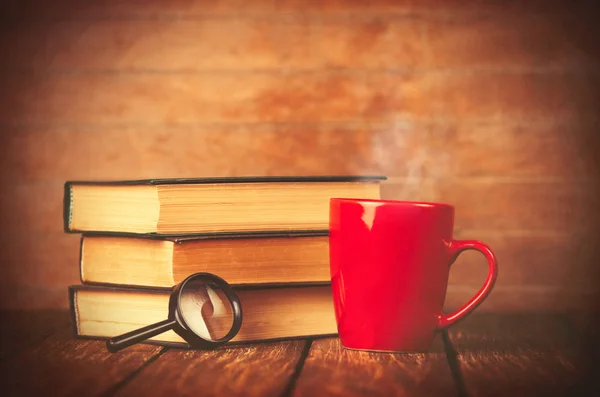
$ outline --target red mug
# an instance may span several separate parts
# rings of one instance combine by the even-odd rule
[[[492,289],[497,276],[497,261],[490,247],[478,240],[453,240],[454,216],[454,207],[449,204],[384,200],[332,198],[330,202],[329,247],[332,292],[338,331],[342,347],[359,350],[402,352],[424,352],[430,348],[436,332],[451,325],[471,312],[486,298]],[[462,251],[475,249],[486,255],[488,266],[488,274],[483,286],[464,306],[450,314],[443,314],[443,308],[448,282],[450,267]]]

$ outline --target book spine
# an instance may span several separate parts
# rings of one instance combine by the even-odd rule
[[[80,282],[83,284],[87,284],[84,280],[83,271],[83,252],[85,236],[81,235],[80,239],[79,248],[79,276]]]
[[[72,332],[75,336],[79,335],[79,331],[77,311],[76,302],[76,293],[77,289],[72,286],[68,286],[68,295],[69,309],[71,325]]]
[[[73,233],[70,227],[71,213],[72,209],[71,190],[71,183],[67,181],[64,185],[63,198],[63,228],[65,232],[69,233]]]

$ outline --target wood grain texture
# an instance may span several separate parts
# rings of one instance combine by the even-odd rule
[[[595,118],[599,104],[598,91],[600,84],[599,75],[593,72],[577,72],[537,73],[533,71],[526,71],[522,73],[507,73],[502,71],[476,72],[463,69],[456,72],[442,71],[430,74],[427,78],[429,89],[427,93],[429,101],[428,106],[434,116],[441,117],[463,119],[485,119],[499,121],[507,119],[518,120],[566,119],[574,122],[581,118]]]
[[[117,179],[162,176],[197,176],[259,174],[310,174],[381,173],[410,184],[425,183],[437,184],[445,178],[482,178],[531,182],[540,180],[549,181],[589,180],[594,178],[597,168],[594,155],[599,145],[591,140],[583,141],[582,137],[591,136],[599,128],[598,124],[580,122],[576,125],[553,122],[540,123],[416,122],[408,118],[399,117],[392,123],[370,123],[289,125],[233,125],[229,127],[202,125],[180,125],[166,126],[154,124],[104,128],[97,126],[60,126],[6,130],[2,137],[0,164],[3,178],[12,182],[61,181],[65,179]],[[573,133],[565,134],[567,128]]]
[[[59,183],[65,179],[113,179],[175,176],[179,177],[261,175],[389,174],[408,174],[412,163],[406,159],[414,158],[414,162],[423,161],[420,146],[427,147],[433,156],[439,152],[439,145],[426,141],[433,134],[425,132],[417,125],[371,125],[365,123],[356,125],[234,125],[229,128],[220,126],[172,126],[150,125],[144,128],[137,127],[80,129],[65,127],[53,129],[15,130],[4,135],[3,155],[0,159],[3,178],[16,182],[32,182],[55,181]]]
[[[431,395],[442,395],[455,396],[457,391],[453,382],[449,368],[446,362],[441,341],[438,337],[430,353],[424,354],[382,353],[364,352],[345,349],[341,345],[338,338],[328,338],[314,341],[292,395],[297,397],[302,396],[379,396],[402,395],[420,396]]]
[[[3,325],[0,328],[0,359],[4,360],[31,345],[35,344],[56,332],[61,331],[70,327],[70,317],[66,310],[56,309],[52,310],[36,310],[24,311],[20,310],[12,311],[0,311],[0,323]]]
[[[52,396],[100,396],[109,391],[159,354],[161,347],[146,345],[137,345],[128,350],[114,354],[107,352],[105,342],[74,339],[70,328],[53,334],[37,344],[33,344],[28,348],[10,359],[0,362],[2,374],[3,395],[16,396],[42,394]]]
[[[15,309],[21,307],[38,308],[66,307],[68,303],[66,286],[80,283],[79,268],[79,248],[80,236],[74,234],[70,235],[63,232],[3,232],[0,236],[5,245],[4,249],[0,252],[0,261],[3,270],[2,277],[3,288],[0,289],[0,306]]]
[[[436,0],[306,1],[173,0],[75,1],[10,0],[0,3],[0,80],[0,167],[3,181],[0,215],[2,226],[2,305],[62,306],[66,303],[65,288],[76,280],[74,237],[62,237],[62,183],[69,179],[131,179],[136,178],[265,175],[386,174],[392,184],[383,188],[387,198],[453,202],[457,207],[456,238],[486,239],[497,248],[502,265],[497,291],[484,308],[513,311],[525,307],[571,307],[578,302],[586,306],[595,289],[598,224],[599,119],[598,26],[594,3],[559,0],[518,2],[481,1],[468,3]],[[465,255],[453,269],[451,281],[458,290],[451,302],[468,298],[483,276],[479,255]],[[31,241],[29,234],[49,234]]]
[[[600,392],[600,381],[598,381],[597,359],[600,355],[600,311],[579,311],[574,311],[568,314],[568,318],[574,329],[577,338],[585,357],[585,374],[588,378],[587,384],[589,389],[595,389],[597,393]]]
[[[158,347],[140,344],[115,354],[107,353],[103,341],[77,340],[64,327],[56,330],[43,340],[29,338],[36,332],[29,326],[66,318],[67,312],[15,312],[1,319],[20,319],[25,321],[3,323],[2,335],[16,335],[19,330],[29,335],[24,339],[29,346],[12,357],[4,357],[1,363],[3,395],[28,395],[34,393],[52,396],[85,395],[167,396],[174,395],[249,395],[253,396],[290,395],[369,395],[456,395],[462,385],[470,396],[520,395],[527,396],[597,396],[599,381],[594,376],[595,355],[581,339],[582,334],[598,331],[598,312],[574,312],[565,314],[532,312],[516,314],[473,314],[449,329],[451,343],[450,366],[458,362],[456,384],[450,374],[451,368],[446,361],[445,347],[440,337],[436,338],[429,354],[395,354],[352,351],[341,347],[337,338],[320,339],[313,342],[303,366],[296,366],[304,353],[305,341],[292,341],[223,348],[212,351],[200,351],[172,349],[164,352]],[[296,367],[301,375],[287,388]]]
[[[475,313],[459,322],[448,331],[453,345],[459,353],[509,352],[521,349],[526,350],[545,350],[569,348],[576,346],[577,342],[567,313],[563,313],[546,310],[501,315],[493,313],[487,313],[481,314]]]
[[[465,9],[462,2],[438,0],[426,0],[416,2],[412,0],[379,0],[366,2],[355,0],[341,2],[337,0],[286,0],[282,1],[264,0],[249,2],[241,0],[220,0],[206,4],[201,0],[172,0],[166,5],[160,0],[101,0],[90,3],[73,0],[59,0],[53,7],[40,0],[26,0],[24,1],[6,1],[3,9],[8,16],[15,18],[24,15],[41,19],[50,19],[57,16],[74,18],[122,16],[136,17],[161,16],[177,17],[183,15],[194,17],[207,16],[227,16],[240,14],[259,15],[267,13],[284,14],[299,12],[310,14],[344,15],[351,13],[411,14],[415,12],[422,12],[430,14],[453,15],[460,11],[470,13],[527,12],[546,13],[564,12],[567,5],[571,12],[585,10],[594,4],[589,1],[569,2],[563,0],[515,2],[479,1]]]
[[[590,181],[578,183],[495,183],[490,181],[481,183],[465,183],[458,189],[448,184],[441,185],[439,197],[441,201],[454,203],[456,211],[455,216],[455,224],[457,228],[464,229],[482,228],[499,230],[516,229],[534,229],[547,231],[576,232],[587,230],[593,226],[592,222],[599,220],[599,210],[595,204],[600,196],[600,190],[597,183]]]
[[[68,124],[179,123],[201,122],[205,123],[262,122],[297,123],[309,120],[316,122],[385,121],[408,115],[417,119],[431,116],[472,120],[510,118],[518,120],[539,119],[549,116],[571,120],[594,117],[598,106],[597,89],[600,83],[596,74],[542,74],[536,73],[514,74],[482,72],[474,73],[443,71],[437,72],[371,73],[359,71],[322,71],[313,73],[183,73],[179,74],[133,73],[117,73],[15,74],[0,80],[0,90],[12,98],[0,110],[0,121],[9,124],[37,124],[64,123]],[[228,92],[226,96],[214,96],[214,92]]]
[[[597,353],[600,353],[600,341],[597,336],[600,336],[600,312],[596,311],[574,311],[568,314],[568,319],[575,329],[580,341],[589,352],[591,356],[597,356]]]
[[[204,396],[274,396],[281,395],[288,383],[300,358],[305,341],[288,341],[290,342],[267,343],[208,351],[191,351],[171,350],[164,354],[115,394],[121,396],[141,395],[164,396],[194,396],[200,393]]]
[[[470,396],[497,396],[510,394],[516,396],[555,396],[580,395],[591,396],[589,378],[586,378],[587,371],[584,353],[580,350],[572,328],[565,317],[531,312],[509,316],[485,315],[473,315],[449,330],[451,340],[457,351],[460,367],[466,388]]]
[[[329,17],[322,15],[300,17],[297,13],[284,17],[271,13],[250,17],[242,14],[236,17],[206,19],[189,17],[175,23],[168,16],[158,19],[142,16],[148,10],[139,6],[137,12],[142,13],[136,18],[79,19],[47,21],[9,26],[0,36],[0,47],[12,54],[0,62],[3,67],[14,68],[54,70],[74,69],[187,71],[192,70],[222,70],[344,68],[382,69],[389,68],[452,68],[469,67],[499,69],[504,67],[523,68],[591,67],[599,62],[593,40],[598,32],[589,21],[593,14],[583,13],[561,15],[529,14],[500,14],[484,16],[466,11],[452,16],[423,15],[416,18],[412,14],[400,15],[380,12],[347,18]],[[545,44],[550,36],[553,42],[552,47]],[[472,35],[473,29],[480,31],[481,35]]]
[[[98,125],[162,123],[240,123],[278,122],[299,123],[309,120],[316,123],[350,121],[381,120],[391,115],[412,114],[416,116],[424,112],[425,97],[421,85],[423,76],[416,74],[374,74],[363,72],[345,72],[289,73],[283,71],[276,73],[184,73],[174,74],[152,73],[73,73],[59,74],[19,73],[0,80],[0,91],[12,98],[0,107],[0,122],[8,124],[93,124]]]
[[[425,21],[427,42],[430,46],[433,66],[447,68],[488,68],[492,69],[528,67],[546,69],[564,67],[578,68],[584,66],[592,68],[600,61],[595,46],[598,29],[592,21],[594,14],[589,12],[557,13],[550,16],[544,13],[524,13],[510,12],[487,15],[463,13],[449,18],[430,18]],[[481,34],[472,34],[476,30]]]
[[[464,177],[511,179],[519,179],[531,182],[543,180],[569,180],[594,179],[598,169],[594,154],[600,145],[591,138],[600,126],[599,121],[591,120],[561,121],[550,118],[540,121],[513,121],[504,118],[499,122],[490,121],[470,122],[464,120],[432,122],[427,128],[437,140],[443,142],[439,151],[431,155],[447,167],[450,175]],[[434,143],[435,139],[428,139],[429,145],[421,146],[426,148]],[[422,130],[426,127],[416,127]]]
[[[165,15],[172,17],[183,14],[194,17],[205,16],[221,16],[236,15],[240,13],[252,15],[268,13],[310,12],[315,13],[327,12],[336,13],[345,13],[349,11],[372,11],[376,12],[405,11],[410,11],[414,9],[414,2],[410,1],[395,2],[390,0],[378,1],[366,5],[356,1],[351,1],[343,5],[336,1],[329,1],[321,2],[312,0],[308,1],[290,0],[281,1],[261,0],[250,3],[241,0],[223,1],[217,1],[206,4],[200,0],[178,0],[172,1],[166,6],[159,1],[153,0],[141,2],[137,0],[118,1],[112,0],[103,0],[91,3],[82,3],[75,0],[59,0],[58,4],[53,7],[48,7],[46,3],[36,0],[27,0],[19,4],[9,1],[5,6],[5,13],[13,18],[25,15],[30,17],[34,16],[39,19],[47,19],[58,16],[74,18],[84,18],[92,16],[106,17],[115,15],[144,17],[148,16]],[[35,12],[26,10],[34,5]],[[434,6],[440,1],[432,1]]]
[[[68,296],[66,290],[68,285],[76,284],[78,282],[64,281],[57,277],[52,279],[52,284],[48,285],[33,284],[25,282],[21,280],[5,280],[1,291],[0,302],[2,310],[30,310],[34,311],[38,310],[67,309],[69,305]]]
[[[0,61],[0,67],[10,68],[54,70],[131,70],[187,72],[203,70],[216,71],[231,70],[244,71],[261,70],[341,68],[377,69],[386,68],[411,68],[419,66],[426,59],[420,20],[412,18],[392,19],[379,16],[361,19],[284,18],[271,17],[242,18],[184,19],[177,21],[158,19],[109,19],[68,21],[62,20],[26,25],[14,25],[13,29],[6,29],[0,36],[0,49],[11,52],[11,57]]]
[[[0,211],[4,231],[2,235],[9,239],[17,238],[14,233],[49,231],[59,232],[63,231],[62,218],[63,208],[64,182],[47,183],[42,182],[35,184],[19,184],[9,187],[3,186],[0,201]]]
[[[382,185],[382,195],[389,199],[435,201],[451,203],[455,206],[455,228],[460,229],[483,229],[499,231],[520,230],[532,230],[572,232],[584,230],[594,224],[590,220],[597,220],[599,212],[595,204],[600,196],[600,190],[596,181],[567,182],[523,181],[514,182],[490,179],[451,179],[427,181],[422,182],[416,178],[396,183],[392,180]]]
[[[219,1],[219,6],[195,2],[164,6],[147,2],[133,4],[66,4],[46,11],[58,18],[35,23],[9,25],[0,36],[0,47],[11,53],[2,63],[10,68],[42,68],[46,70],[82,69],[121,70],[233,70],[296,68],[366,68],[370,69],[423,67],[430,68],[482,67],[486,68],[519,67],[541,68],[590,66],[598,63],[593,39],[598,33],[590,19],[594,14],[579,11],[567,14],[520,13],[499,13],[481,18],[482,3],[458,10],[438,1],[434,6],[411,2],[377,2],[373,4],[300,2],[296,4],[264,2],[250,5]],[[188,18],[173,23],[172,19],[182,14]],[[548,37],[552,37],[553,46],[546,45]],[[472,35],[473,28],[484,34]],[[217,18],[222,11],[226,17]],[[226,13],[229,7],[235,14]],[[161,20],[153,19],[160,14]]]
[[[515,313],[540,311],[545,312],[551,311],[560,312],[567,312],[575,310],[600,310],[600,292],[597,287],[564,285],[560,287],[541,284],[521,285],[514,285],[508,280],[504,282],[497,282],[494,288],[490,294],[477,309],[477,312],[498,313]],[[458,309],[476,295],[482,283],[465,285],[461,284],[453,284],[448,286],[444,307],[444,311],[449,313]]]
[[[537,234],[505,234],[482,230],[483,231],[456,231],[454,238],[459,239],[473,239],[483,241],[491,247],[496,255],[500,268],[499,272],[498,285],[511,285],[515,286],[542,285],[561,287],[566,284],[583,288],[595,289],[600,279],[600,274],[594,265],[599,252],[598,248],[594,243],[594,236],[587,236],[583,234],[576,235],[570,233],[551,235]],[[450,272],[450,285],[468,284],[473,285],[482,285],[487,274],[487,262],[482,254],[476,251],[465,251],[458,258],[452,266]]]
[[[66,281],[70,276],[77,275],[76,279],[71,278],[71,282],[78,280],[78,269],[72,270],[79,264],[79,250],[80,236],[76,234],[67,234],[61,231],[55,232],[33,232],[29,231],[19,232],[15,231],[9,235],[5,232],[0,235],[7,245],[0,255],[1,263],[7,267],[5,277],[14,280],[28,280],[33,285],[52,285],[52,278],[56,277]]]

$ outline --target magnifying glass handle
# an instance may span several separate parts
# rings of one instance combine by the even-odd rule
[[[115,352],[142,341],[172,329],[176,323],[176,320],[167,320],[169,319],[163,321],[140,328],[115,337],[108,340],[106,344],[107,348],[110,352]]]

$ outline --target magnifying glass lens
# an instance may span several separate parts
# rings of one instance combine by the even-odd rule
[[[202,278],[195,278],[186,283],[181,291],[179,303],[180,307],[180,312],[187,327],[194,333],[204,339],[212,341],[218,340],[226,336],[234,326],[234,310],[231,301],[223,290],[215,283]]]
[[[242,310],[239,298],[236,293],[227,282],[214,274],[206,273],[196,273],[189,276],[180,283],[173,287],[169,302],[169,315],[167,319],[126,333],[112,338],[107,341],[107,347],[109,351],[114,352],[172,329],[193,347],[215,347],[227,342],[235,336],[241,328],[242,318]]]

